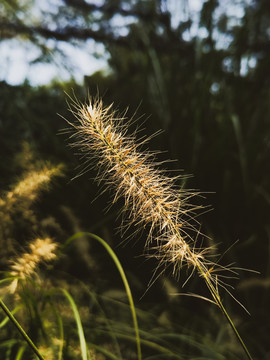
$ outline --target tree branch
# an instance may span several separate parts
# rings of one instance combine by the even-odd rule
[[[58,41],[65,41],[67,42],[73,39],[82,40],[92,39],[98,42],[104,43],[105,45],[114,44],[123,47],[145,51],[146,45],[142,38],[138,36],[131,39],[127,36],[116,36],[105,32],[101,30],[95,31],[89,28],[66,27],[61,29],[53,30],[40,26],[26,26],[25,24],[19,23],[0,21],[0,33],[9,35],[6,37],[9,38],[22,35],[26,35],[33,38],[38,35],[46,39],[54,39]],[[190,44],[180,40],[172,42],[158,36],[153,33],[149,35],[151,44],[154,48],[163,52],[177,51],[185,52],[190,48]]]

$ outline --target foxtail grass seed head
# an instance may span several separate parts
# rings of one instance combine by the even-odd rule
[[[150,139],[142,140],[136,143],[134,134],[128,135],[128,123],[125,123],[125,119],[117,115],[111,106],[104,106],[102,100],[98,99],[94,100],[90,99],[88,104],[82,104],[73,99],[71,110],[78,122],[68,122],[75,130],[70,137],[76,139],[71,145],[78,148],[88,165],[95,158],[99,171],[98,179],[106,182],[108,186],[115,188],[114,203],[119,197],[124,198],[124,212],[128,212],[128,224],[134,223],[145,228],[148,224],[148,237],[146,243],[147,250],[154,251],[154,256],[160,260],[160,264],[172,265],[174,274],[179,274],[180,269],[186,265],[190,268],[195,269],[199,272],[200,276],[204,277],[211,286],[216,286],[216,277],[208,271],[208,267],[214,265],[204,257],[208,250],[196,248],[196,236],[200,233],[199,224],[195,221],[194,216],[199,207],[191,204],[191,199],[196,193],[177,188],[176,183],[177,177],[172,178],[165,175],[163,171],[158,168],[153,154],[140,150],[141,145]]]
[[[71,101],[73,105],[70,109],[77,119],[77,122],[68,122],[74,130],[72,137],[76,140],[71,144],[79,149],[83,157],[87,162],[87,169],[95,157],[99,169],[98,180],[105,180],[108,186],[115,189],[114,202],[120,197],[124,197],[124,211],[128,213],[128,223],[134,223],[148,230],[148,237],[146,243],[146,249],[150,251],[154,250],[154,256],[160,260],[159,265],[172,266],[174,275],[178,275],[184,265],[192,269],[187,281],[195,271],[204,281],[211,295],[212,301],[218,306],[233,330],[248,358],[253,360],[229,315],[224,307],[219,294],[219,286],[223,287],[230,293],[222,279],[227,278],[215,275],[217,271],[230,271],[234,274],[234,270],[219,265],[207,259],[208,249],[197,247],[197,240],[200,235],[200,225],[195,219],[197,210],[202,208],[191,204],[191,199],[195,193],[178,189],[176,185],[176,178],[171,178],[165,175],[158,167],[153,154],[140,150],[140,146],[148,140],[135,141],[135,134],[128,136],[128,125],[123,117],[119,117],[111,106],[104,106],[101,99],[92,100],[90,97],[88,104],[82,104],[76,99]]]
[[[34,201],[37,197],[41,189],[47,186],[51,181],[53,177],[57,176],[62,175],[62,164],[54,167],[50,166],[45,166],[40,170],[31,170],[15,185],[11,191],[7,192],[3,198],[0,198],[0,207],[6,207],[6,210],[10,208],[20,200],[26,202],[30,203]]]
[[[18,284],[18,280],[20,279],[24,280],[31,277],[36,274],[37,269],[40,264],[45,262],[50,261],[56,258],[56,252],[58,245],[54,242],[48,237],[42,239],[38,238],[32,242],[29,246],[29,251],[23,254],[12,261],[10,265],[10,275],[15,278],[12,282],[9,287],[9,291],[13,293],[15,292]]]
[[[14,238],[15,233],[21,230],[22,227],[31,228],[32,233],[38,233],[40,229],[40,224],[37,218],[36,213],[32,207],[33,203],[37,200],[40,194],[44,190],[48,190],[53,180],[57,177],[63,175],[64,166],[61,164],[54,166],[48,163],[43,164],[40,163],[28,165],[28,169],[10,189],[0,194],[0,234],[1,260],[1,264],[7,265],[9,259],[16,251],[16,244],[18,244],[18,239]]]

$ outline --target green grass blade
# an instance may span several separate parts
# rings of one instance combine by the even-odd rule
[[[32,341],[24,330],[19,323],[15,318],[3,301],[0,298],[0,306],[2,309],[13,323],[24,339],[28,344],[36,355],[40,360],[45,360],[38,350],[34,343]]]
[[[21,346],[18,351],[16,355],[15,360],[21,360],[24,352],[25,350],[25,346]]]
[[[83,236],[87,236],[96,240],[104,247],[114,262],[119,272],[123,282],[127,296],[129,301],[131,313],[133,321],[136,340],[138,357],[138,360],[142,360],[141,345],[140,337],[139,332],[137,317],[132,295],[125,273],[121,264],[116,255],[112,249],[103,239],[96,235],[91,233],[85,232],[81,232],[74,235],[67,240],[64,246],[65,247],[69,244],[74,240],[78,238]]]
[[[21,277],[8,277],[0,280],[0,284],[2,284],[6,282],[11,282],[15,279],[18,278],[18,279]]]
[[[10,319],[7,315],[2,321],[0,324],[0,329],[6,325]],[[18,310],[22,308],[22,305],[17,306],[13,311],[12,309],[11,313],[13,316]]]
[[[59,328],[60,336],[60,343],[58,353],[58,360],[62,360],[63,355],[64,339],[64,331],[63,324],[61,316],[57,313],[57,320]]]
[[[82,358],[84,360],[88,360],[89,358],[87,354],[88,354],[88,350],[86,342],[82,325],[81,320],[78,309],[75,302],[72,297],[67,290],[63,289],[60,289],[63,293],[69,302],[74,314],[74,316],[77,326],[80,343]]]
[[[120,360],[120,358],[109,351],[100,346],[99,346],[95,344],[90,344],[91,348],[95,349],[96,350],[106,356],[106,359],[116,360]]]
[[[64,338],[64,330],[62,318],[58,311],[56,306],[55,306],[53,301],[50,300],[49,303],[51,307],[57,322],[59,330],[59,338],[60,340],[58,354],[58,360],[62,360],[63,356]],[[49,292],[48,295],[51,300],[51,295],[53,295],[55,291],[55,288],[54,290]]]
[[[166,347],[159,344],[151,340],[143,339],[142,337],[141,342],[145,347],[147,347],[153,349],[159,353],[164,354],[162,355],[167,357],[165,358],[174,358],[179,360],[183,360],[184,359],[182,355],[175,352],[171,350]],[[116,332],[117,336],[121,338],[126,340],[133,341],[133,337],[131,335],[117,331]]]

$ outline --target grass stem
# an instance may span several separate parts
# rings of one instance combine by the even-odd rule
[[[16,327],[24,339],[36,355],[40,360],[45,360],[43,356],[42,356],[33,342],[16,319],[5,304],[2,300],[1,298],[0,300],[0,305],[3,310],[7,316],[8,316],[11,321]]]
[[[107,251],[111,257],[115,264],[119,272],[123,282],[127,296],[129,301],[131,313],[133,321],[137,347],[138,360],[142,360],[141,345],[139,331],[138,324],[135,307],[130,287],[124,271],[122,266],[116,255],[109,245],[103,239],[96,235],[91,233],[85,232],[79,232],[68,239],[64,246],[66,246],[71,242],[77,238],[80,237],[85,236],[90,237],[98,241]]]

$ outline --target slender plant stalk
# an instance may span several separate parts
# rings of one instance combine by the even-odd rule
[[[225,317],[232,329],[236,337],[243,349],[247,356],[249,360],[253,360],[253,359],[244,342],[238,331],[235,326],[231,318],[225,308],[221,300],[218,292],[216,288],[214,288],[212,283],[210,282],[208,278],[204,276],[207,286],[214,300],[221,311]]]
[[[8,308],[0,298],[0,305],[3,310],[7,316],[8,316],[11,321],[16,327],[18,331],[19,331],[23,338],[27,343],[36,355],[40,360],[45,360],[45,359],[40,353],[35,345],[24,330],[19,323],[15,318]]]
[[[80,237],[86,236],[96,240],[104,247],[112,259],[116,266],[119,272],[123,282],[127,296],[129,301],[131,313],[133,321],[136,340],[137,348],[138,360],[142,360],[141,343],[137,318],[135,307],[130,287],[124,271],[122,266],[116,255],[110,246],[103,239],[96,235],[91,233],[85,232],[81,232],[74,235],[68,239],[64,246],[66,246],[71,242],[77,238]]]
[[[195,265],[197,269],[199,274],[203,277],[208,288],[214,301],[221,311],[225,317],[232,329],[235,335],[247,356],[249,360],[253,360],[253,359],[248,350],[243,340],[235,326],[231,318],[225,308],[220,298],[218,290],[213,284],[209,277],[209,271],[206,271],[203,267],[202,269],[202,264],[199,262]],[[178,231],[177,228],[176,231]]]
[[[21,360],[23,355],[25,351],[25,346],[21,346],[18,351],[16,356],[15,360]]]
[[[251,360],[252,358],[243,341],[222,303],[218,290],[220,285],[226,289],[226,285],[218,275],[212,273],[211,269],[218,271],[233,271],[228,268],[219,265],[206,257],[209,248],[196,247],[196,240],[200,233],[200,225],[195,219],[195,212],[203,207],[191,204],[191,199],[196,193],[181,189],[177,189],[176,184],[177,177],[172,178],[165,175],[162,171],[158,169],[152,153],[140,151],[139,147],[149,139],[142,140],[138,145],[134,134],[128,135],[128,125],[123,117],[118,117],[111,106],[105,107],[100,99],[93,100],[89,99],[89,104],[85,105],[80,103],[77,99],[72,99],[73,103],[70,109],[79,122],[68,122],[75,130],[71,137],[75,137],[76,141],[71,145],[80,149],[88,170],[94,158],[99,171],[97,179],[106,181],[108,187],[115,187],[115,196],[113,202],[122,196],[125,201],[123,211],[128,214],[127,226],[133,223],[149,229],[146,247],[150,252],[149,256],[153,256],[159,260],[159,266],[173,266],[173,274],[178,276],[181,269],[185,266],[192,269],[191,275],[195,272],[204,280],[214,302],[220,309],[229,323],[247,356]],[[151,246],[154,241],[155,245]]]
[[[68,300],[74,314],[75,319],[77,326],[77,327],[80,343],[82,357],[82,360],[91,360],[93,359],[89,356],[88,355],[88,349],[85,338],[83,328],[81,321],[79,312],[75,302],[72,297],[66,289],[60,289],[67,299]]]

